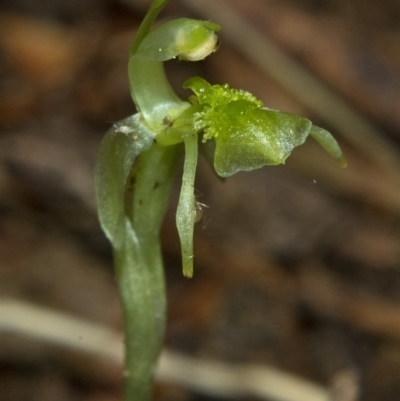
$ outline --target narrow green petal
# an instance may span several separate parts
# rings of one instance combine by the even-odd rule
[[[186,277],[191,278],[193,275],[193,235],[195,220],[195,211],[194,206],[195,202],[194,193],[194,184],[198,153],[198,140],[197,135],[191,135],[184,138],[185,148],[185,159],[181,190],[176,217],[176,222],[181,244],[182,251],[183,273]]]
[[[337,142],[334,138],[329,132],[324,129],[314,125],[311,129],[310,134],[343,168],[347,167],[347,162]]]

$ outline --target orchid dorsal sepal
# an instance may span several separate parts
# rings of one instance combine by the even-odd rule
[[[142,57],[156,61],[166,61],[177,57],[180,59],[191,61],[198,61],[203,59],[215,51],[218,45],[218,38],[216,34],[220,29],[220,25],[210,21],[206,21],[183,18],[179,18],[165,23],[155,28],[144,38],[137,51],[133,56]]]
[[[240,171],[250,171],[266,165],[283,164],[294,148],[304,143],[310,134],[336,159],[344,166],[345,162],[339,146],[330,133],[315,126],[307,119],[288,113],[274,110],[263,107],[263,103],[248,92],[231,88],[227,85],[211,85],[201,78],[195,77],[185,81],[184,87],[191,89],[196,94],[196,102],[204,106],[202,110],[195,114],[193,124],[195,129],[204,132],[203,140],[215,139],[214,169],[222,177],[228,177]]]
[[[131,54],[128,67],[131,94],[137,108],[141,112],[146,123],[152,131],[159,132],[164,128],[163,120],[173,114],[178,115],[191,105],[181,100],[175,93],[166,79],[163,62],[176,58],[194,61],[201,60],[216,50],[218,43],[217,33],[221,26],[210,21],[203,21],[184,18],[167,22],[149,32]]]

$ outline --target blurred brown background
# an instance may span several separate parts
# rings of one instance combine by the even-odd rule
[[[231,363],[256,363],[273,366],[329,388],[350,382],[333,401],[396,401],[400,399],[400,6],[397,0],[248,0],[188,1],[172,0],[163,13],[161,19],[186,16],[222,22],[220,51],[202,63],[172,62],[166,69],[179,94],[188,96],[180,87],[187,76],[201,75],[213,83],[228,83],[256,94],[269,107],[304,115],[332,131],[342,146],[350,164],[344,171],[310,140],[295,152],[285,166],[264,168],[254,173],[242,173],[221,183],[205,163],[201,161],[196,184],[199,202],[209,205],[195,235],[195,276],[191,281],[182,278],[179,246],[174,221],[178,184],[162,231],[169,299],[169,323],[166,343],[170,348],[198,358],[211,358]],[[70,314],[120,330],[122,325],[109,247],[97,224],[92,175],[96,147],[111,124],[134,112],[128,88],[126,68],[129,45],[148,4],[149,0],[2,0],[0,11],[0,297],[17,299]],[[119,400],[121,393],[120,370],[74,352],[13,334],[0,332],[0,401]],[[187,401],[218,399],[171,384],[158,384],[155,399]],[[356,387],[358,397],[347,388]]]

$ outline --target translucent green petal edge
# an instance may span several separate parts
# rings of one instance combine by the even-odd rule
[[[140,120],[140,115],[136,114],[125,119],[113,125],[105,135],[99,147],[97,154],[95,168],[95,189],[100,223],[107,237],[115,247],[120,245],[123,236],[125,215],[125,192],[127,180],[136,157],[151,146],[154,141],[154,136]]]

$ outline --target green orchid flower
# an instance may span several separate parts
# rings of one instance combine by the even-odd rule
[[[196,94],[189,99],[193,106],[182,113],[186,135],[182,134],[186,149],[186,154],[181,195],[179,201],[177,215],[177,225],[182,247],[183,271],[185,276],[191,277],[193,273],[193,240],[194,218],[193,207],[195,203],[194,194],[194,182],[197,154],[197,134],[201,135],[203,143],[210,141],[215,141],[213,153],[213,166],[217,174],[222,177],[228,177],[240,171],[250,171],[268,165],[283,164],[294,148],[304,143],[309,135],[313,137],[345,168],[346,162],[338,144],[331,134],[325,130],[312,124],[308,119],[291,114],[270,109],[263,107],[263,103],[248,92],[231,88],[227,85],[211,85],[201,78],[195,77],[184,82],[184,87],[192,90]],[[169,134],[167,129],[163,134],[163,142]],[[180,123],[180,116],[175,122]]]
[[[100,144],[95,167],[95,185],[100,223],[113,248],[116,277],[120,292],[125,321],[126,377],[125,400],[150,401],[155,366],[161,349],[165,328],[165,284],[159,238],[160,227],[165,213],[182,145],[185,151],[185,156],[181,189],[176,216],[176,222],[182,249],[183,274],[187,277],[193,276],[193,232],[196,219],[196,202],[194,194],[194,184],[199,148],[208,154],[216,173],[222,177],[228,177],[240,171],[250,171],[264,166],[284,163],[294,148],[304,143],[309,135],[319,142],[343,167],[346,163],[339,146],[330,133],[314,125],[307,119],[295,115],[266,108],[262,102],[246,91],[231,88],[227,85],[212,85],[197,76],[184,82],[184,87],[194,92],[187,100],[182,100],[175,94],[166,77],[163,62],[176,58],[187,61],[198,61],[213,53],[218,47],[217,32],[221,29],[217,23],[183,18],[167,22],[152,29],[154,20],[169,0],[154,0],[139,30],[130,50],[128,69],[131,94],[138,112],[116,124],[109,130]]]
[[[203,106],[202,110],[197,112],[194,116],[194,129],[199,132],[203,131],[203,142],[211,139],[215,140],[214,168],[220,177],[228,177],[240,171],[250,171],[268,165],[283,164],[294,148],[304,143],[309,135],[314,136],[343,167],[347,164],[336,141],[329,132],[315,126],[307,119],[292,114],[274,110],[264,107],[262,102],[248,92],[231,88],[227,85],[211,85],[201,78],[195,77],[184,82],[184,87],[192,90],[196,96],[192,101]]]

